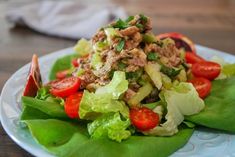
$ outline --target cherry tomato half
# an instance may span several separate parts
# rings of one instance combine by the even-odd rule
[[[185,59],[187,63],[193,64],[199,62],[205,61],[203,58],[194,53],[188,52],[186,52],[185,55]]]
[[[79,78],[75,77],[71,76],[73,77],[68,77],[61,80],[56,80],[49,83],[50,89],[50,93],[55,96],[61,97],[63,98],[73,94],[76,93],[80,86],[81,82],[81,80]]]
[[[192,72],[194,76],[199,77],[203,77],[208,79],[211,80],[215,79],[220,73],[221,69],[221,67],[218,63],[207,61],[203,62],[199,62],[192,65]]]
[[[132,108],[130,111],[130,119],[132,123],[135,127],[141,131],[146,131],[151,129],[155,127],[159,124],[159,115],[148,108],[144,107],[140,108]]]
[[[204,98],[210,93],[211,87],[211,82],[207,79],[200,77],[199,78],[195,78],[191,80],[187,81],[191,83],[192,83],[195,88],[197,91],[199,95],[199,97]]]
[[[63,70],[56,73],[56,78],[59,79],[63,79],[67,77],[69,73],[69,69],[65,69],[67,70]]]
[[[194,44],[189,38],[182,34],[176,32],[172,32],[170,33],[165,33],[157,35],[157,38],[160,39],[170,38],[174,40],[176,44],[176,46],[178,49],[183,48],[186,50],[184,51],[193,52],[191,53],[196,53],[195,45]]]
[[[72,60],[72,64],[74,67],[78,67],[79,66],[78,59],[76,58]]]
[[[77,92],[79,93],[76,93],[67,97],[66,99],[64,108],[66,113],[69,116],[67,117],[74,118],[79,118],[79,113],[78,115],[80,103],[82,98],[83,94],[82,92]]]

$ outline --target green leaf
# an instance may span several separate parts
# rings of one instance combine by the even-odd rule
[[[234,118],[235,106],[235,95],[234,97],[235,89],[235,77],[225,79],[221,80],[216,80],[212,82],[212,89],[210,94],[205,100],[205,109],[201,112],[199,114],[187,117],[186,118],[187,120],[199,125],[205,126],[211,128],[228,131],[234,133],[235,133],[235,122]]]
[[[145,15],[141,14],[139,14],[140,18],[141,21],[145,24],[146,23],[148,19]]]
[[[154,52],[149,52],[147,55],[147,59],[150,61],[156,61],[158,58],[156,53]]]
[[[162,65],[160,71],[168,76],[172,78],[176,76],[180,73],[181,69],[176,70],[176,69],[168,67],[164,65]]]
[[[123,49],[125,45],[125,40],[123,39],[121,39],[117,45],[116,47],[116,51],[121,52]]]
[[[154,34],[150,33],[147,33],[143,35],[143,42],[148,43],[152,43],[157,42],[157,40]]]
[[[227,64],[225,65],[224,65],[222,69],[222,73],[224,74],[228,77],[234,76],[235,74],[235,64]]]
[[[128,22],[123,21],[122,19],[118,19],[114,25],[112,26],[115,28],[124,29],[128,27],[129,27],[129,26]]]
[[[175,136],[169,137],[138,136],[132,136],[126,140],[120,143],[109,140],[108,138],[90,139],[86,130],[85,126],[79,123],[72,123],[59,120],[51,119],[46,120],[29,120],[25,121],[29,128],[31,133],[37,142],[43,145],[48,151],[52,153],[56,156],[63,157],[73,157],[90,156],[103,157],[129,157],[127,156],[142,157],[144,153],[144,157],[164,157],[168,156],[186,144],[193,132],[193,129],[186,128],[182,128]]]
[[[85,56],[92,52],[93,50],[91,41],[85,40],[87,39],[81,38],[83,39],[80,39],[74,47],[74,51],[80,56]]]
[[[106,85],[97,89],[96,92],[96,94],[111,94],[113,99],[118,99],[120,95],[124,93],[128,88],[128,81],[126,79],[125,72],[119,71],[115,71],[112,79],[109,84]]]
[[[53,118],[68,118],[65,112],[64,113],[64,109],[59,103],[51,102],[43,100],[35,99],[37,98],[27,97],[23,96],[22,99],[22,105],[25,107],[30,107],[38,110],[52,117]]]
[[[48,119],[52,117],[43,112],[37,109],[27,106],[26,105],[23,109],[23,111],[22,111],[20,119],[23,120],[38,119]]]
[[[120,70],[124,70],[127,66],[127,64],[126,64],[121,61],[118,62],[118,67]]]
[[[105,113],[116,112],[120,112],[124,117],[128,117],[129,115],[129,110],[127,106],[126,106],[124,102],[113,99],[113,95],[109,93],[107,94],[99,94],[91,93],[85,90],[80,104],[79,111],[79,115],[81,119],[83,119],[94,120],[100,116]]]
[[[117,112],[115,113],[113,113],[105,114],[94,121],[88,124],[88,131],[92,138],[108,137],[109,138],[118,142],[120,142],[125,139],[127,139],[130,135],[131,137],[131,133],[129,130],[125,130],[130,126],[130,122],[129,118],[125,120],[123,120],[121,119],[121,115]]]
[[[133,20],[134,18],[134,16],[129,16],[125,21],[125,22],[129,22]]]
[[[69,54],[71,55],[67,55],[56,60],[51,69],[49,75],[49,80],[55,80],[56,78],[56,73],[63,70],[70,69],[72,65],[71,64],[72,59],[77,58],[78,58],[78,54]]]

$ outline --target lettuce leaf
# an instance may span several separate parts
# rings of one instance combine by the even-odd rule
[[[144,153],[144,157],[166,157],[173,153],[187,143],[193,132],[193,129],[187,128],[180,128],[180,131],[175,135],[171,137],[163,137],[141,136],[134,135],[120,143],[112,141],[107,138],[90,139],[87,130],[86,126],[81,123],[73,123],[60,120],[52,119],[45,120],[26,120],[24,121],[27,125],[32,135],[38,143],[42,145],[50,152],[59,157],[75,157],[86,156],[107,157],[125,157],[129,156],[142,157]]]
[[[234,117],[235,109],[235,95],[234,97],[235,89],[235,78],[233,75],[233,77],[221,80],[216,80],[212,82],[212,89],[210,94],[205,100],[205,109],[201,112],[198,114],[186,117],[187,120],[199,125],[205,126],[211,128],[228,131],[229,132],[235,133],[235,115]]]
[[[99,88],[96,90],[96,94],[112,94],[112,98],[114,99],[118,99],[122,93],[123,94],[128,88],[128,81],[126,79],[125,72],[119,71],[115,71],[112,79],[110,83],[104,86]]]
[[[128,117],[129,115],[129,110],[127,106],[126,106],[124,102],[113,99],[113,95],[111,94],[99,94],[91,93],[85,90],[80,104],[79,111],[79,115],[81,119],[94,120],[98,117],[102,115],[104,113],[116,112],[120,112],[124,117]]]
[[[173,135],[178,132],[178,125],[179,125],[183,122],[184,118],[184,116],[189,115],[191,115],[199,113],[204,107],[204,101],[199,97],[197,92],[191,83],[187,83],[181,82],[170,90],[163,91],[163,95],[165,100],[167,104],[167,113],[165,117],[166,118],[166,122],[148,131],[144,132],[144,134],[149,135],[169,136]]]
[[[113,140],[120,142],[125,139],[127,139],[130,135],[131,137],[131,133],[129,130],[125,130],[130,126],[130,121],[129,119],[123,120],[121,119],[121,115],[117,112],[115,113],[113,113],[105,114],[97,119],[91,123],[88,124],[88,131],[92,138],[108,137]]]
[[[87,39],[81,38],[83,39],[80,39],[74,47],[74,51],[80,56],[85,56],[92,52],[93,50],[92,46],[91,41],[85,40]]]
[[[42,100],[37,99],[35,98],[23,96],[22,99],[22,103],[24,110],[23,114],[21,116],[21,120],[23,116],[24,117],[32,117],[32,115],[28,116],[25,114],[29,114],[29,111],[27,110],[33,110],[33,112],[37,112],[35,111],[37,110],[41,111],[42,112],[37,114],[41,114],[39,116],[47,117],[46,116],[46,115],[50,116],[52,118],[68,118],[65,112],[64,113],[64,108],[59,103],[53,102]]]

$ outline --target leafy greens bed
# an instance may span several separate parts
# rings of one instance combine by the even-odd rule
[[[58,102],[51,102],[34,99],[36,98],[23,97],[22,101],[24,109],[20,119],[27,124],[34,138],[50,152],[58,156],[70,157],[77,156],[90,156],[95,154],[100,157],[111,156],[133,156],[137,157],[143,154],[147,157],[152,157],[156,156],[163,157],[170,155],[187,143],[192,134],[194,129],[183,126],[181,127],[179,132],[175,135],[170,137],[152,137],[137,135],[132,136],[127,140],[120,143],[115,142],[108,139],[92,139],[90,138],[85,124],[81,122],[74,122],[68,119],[68,118],[64,112],[62,106],[58,105]],[[211,94],[205,100],[206,107],[201,113],[192,116],[186,117],[187,120],[199,125],[228,131],[235,134],[234,110],[235,112],[235,98],[232,93],[235,93],[235,77],[232,77],[225,80],[219,80],[213,81],[213,86]],[[54,65],[50,74],[51,78],[55,77],[56,72],[62,70],[60,68],[61,62],[66,66],[70,66],[71,60],[72,57],[65,56],[67,57],[60,58]],[[224,92],[217,92],[222,91]]]

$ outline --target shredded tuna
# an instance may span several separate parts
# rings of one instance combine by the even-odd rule
[[[130,88],[128,89],[127,90],[124,95],[124,100],[127,101],[137,93],[135,92],[131,89]]]
[[[124,36],[129,36],[134,34],[138,32],[139,30],[139,28],[135,26],[130,26],[132,27],[129,27],[123,30],[120,30],[120,34]]]

